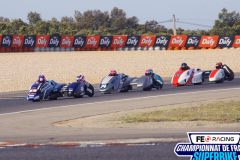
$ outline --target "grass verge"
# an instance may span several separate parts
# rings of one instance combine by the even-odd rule
[[[140,113],[129,114],[120,118],[121,122],[126,123],[150,122],[174,121],[205,121],[222,122],[227,123],[240,122],[240,101],[228,101],[226,102],[221,102],[205,104],[202,104],[195,107],[185,107],[173,108],[158,110],[150,112]]]

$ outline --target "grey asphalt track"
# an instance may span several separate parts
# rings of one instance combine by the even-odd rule
[[[188,160],[191,158],[180,158],[176,156],[173,152],[173,150],[176,144],[175,142],[163,143],[164,142],[160,143],[153,144],[131,145],[133,146],[118,145],[98,147],[82,147],[84,148],[77,147],[71,148],[73,147],[59,147],[49,146],[37,148],[27,147],[19,147],[3,149],[0,149],[0,159],[3,160],[176,160]]]
[[[36,103],[28,102],[24,99],[25,93],[21,92],[15,93],[1,94],[0,99],[0,141],[13,141],[21,143],[27,142],[32,143],[43,143],[69,141],[90,141],[95,140],[151,138],[186,138],[187,129],[181,130],[171,130],[151,129],[147,130],[141,129],[123,129],[119,128],[111,129],[96,129],[59,128],[51,126],[50,124],[60,119],[65,119],[117,112],[124,110],[129,110],[138,108],[151,107],[158,105],[165,105],[191,102],[236,97],[240,95],[240,79],[238,78],[230,82],[227,81],[221,84],[209,83],[194,86],[172,87],[167,83],[162,90],[144,91],[131,91],[127,93],[120,93],[103,95],[98,92],[93,98],[84,98],[78,99],[64,98],[54,101],[44,101]],[[51,159],[97,159],[101,160],[110,159],[120,159],[143,160],[147,159],[151,160],[168,159],[191,159],[189,158],[177,158],[172,150],[177,142],[161,142],[154,145],[118,146],[111,146],[76,148],[70,148],[66,147],[58,148],[52,146],[48,146],[37,148],[22,147],[16,148],[12,147],[8,148],[0,148],[0,159]],[[238,131],[240,128],[234,128],[227,130],[222,129],[213,131]],[[198,131],[202,131],[200,126]],[[65,106],[69,106],[66,108],[61,108]],[[151,97],[145,99],[144,97]],[[43,109],[51,108],[47,110]]]
[[[172,87],[169,83],[164,85],[163,89],[161,90],[143,91],[131,91],[126,93],[102,94],[97,91],[96,92],[94,96],[95,97],[90,98],[86,96],[86,97],[78,99],[70,98],[60,98],[57,100],[47,101],[43,101],[34,103],[32,102],[28,102],[26,99],[26,92],[9,93],[5,94],[0,94],[0,114],[15,112],[27,110],[46,108],[62,106],[66,105],[70,105],[99,102],[110,100],[119,100],[128,98],[132,98],[150,96],[169,94],[189,92],[209,90],[210,89],[219,89],[239,87],[240,85],[240,78],[237,78],[232,81],[225,81],[225,82],[221,84],[209,83],[205,83],[202,85],[183,86],[179,87]]]

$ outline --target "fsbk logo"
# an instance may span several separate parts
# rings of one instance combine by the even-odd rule
[[[154,35],[150,36],[142,35],[140,39],[139,47],[152,47],[154,44],[156,40],[156,36]]]
[[[240,47],[240,36],[238,34],[237,36],[236,34],[235,39],[232,46],[236,48],[239,47]]]
[[[121,48],[125,47],[125,46],[127,39],[127,35],[114,35],[113,38],[111,46],[111,48]]]
[[[12,42],[12,43],[11,47],[16,48],[22,48],[22,47],[24,43],[24,36],[22,35],[13,35]]]
[[[201,48],[215,48],[216,47],[218,42],[219,36],[202,36],[200,41],[199,46]]]
[[[99,42],[100,40],[100,36],[87,36],[86,39],[86,46],[85,47],[89,49],[97,49],[98,47]]]
[[[60,47],[63,48],[71,48],[73,45],[74,37],[72,36],[61,36],[61,42]]]
[[[38,35],[36,38],[36,47],[39,48],[44,48],[48,47],[50,36],[48,35]]]
[[[171,37],[169,47],[181,47],[179,48],[185,47],[185,45],[187,41],[187,35],[174,35],[172,36]]]

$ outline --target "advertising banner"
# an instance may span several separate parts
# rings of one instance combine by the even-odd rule
[[[187,41],[187,35],[173,35],[172,37],[171,35],[170,44],[169,42],[169,47],[176,48],[180,48],[185,47],[185,45]]]
[[[86,43],[86,37],[84,36],[74,36],[74,40],[73,47],[76,48],[84,48]]]
[[[222,48],[228,48],[232,47],[232,45],[234,41],[234,37],[232,36],[222,36],[218,38],[220,39],[219,40],[217,46],[217,47]]]
[[[151,36],[146,35],[142,35],[140,39],[139,45],[137,46],[142,47],[153,47],[154,43],[155,43],[156,37],[155,35],[149,35]]]
[[[0,44],[2,44],[2,35],[0,33]],[[1,47],[1,46],[0,45],[0,47]]]
[[[115,35],[112,37],[112,41],[111,48],[124,48],[127,40],[127,35]]]
[[[51,48],[56,48],[60,46],[60,42],[61,38],[60,35],[52,35],[50,36],[49,45],[47,45]]]
[[[101,36],[100,39],[99,47],[102,48],[109,48],[110,47],[112,43],[112,38],[113,40],[112,36]]]
[[[90,49],[97,49],[99,46],[100,36],[87,36],[86,39],[86,43],[85,48]]]
[[[140,36],[128,36],[126,43],[126,47],[132,48],[133,47],[138,47],[138,45],[140,40]]]
[[[166,35],[159,35],[161,36],[157,36],[156,39],[154,46],[156,47],[167,48],[169,44],[170,40],[170,36]]]
[[[236,35],[232,46],[233,47],[237,48],[240,47],[240,35]]]
[[[13,35],[12,38],[12,42],[11,47],[14,48],[22,48],[24,43],[24,36],[22,35]]]
[[[10,35],[2,35],[2,40],[1,47],[6,48],[11,47],[12,40],[12,36]]]
[[[240,154],[240,149],[239,151],[240,143],[240,132],[188,132],[188,142],[177,143],[174,149],[175,154],[179,157],[183,157],[187,157],[191,160],[198,160],[202,159],[207,160],[215,160],[219,159],[228,160],[239,160]]]
[[[200,40],[200,36],[188,36],[188,37],[185,47],[187,48],[194,47],[192,48],[197,48],[199,45]]]
[[[60,47],[63,48],[72,48],[73,47],[74,37],[75,36],[61,36],[61,40]]]
[[[50,36],[48,35],[40,35],[36,36],[36,47],[39,48],[44,48],[48,47]]]
[[[25,36],[24,38],[24,42],[23,47],[26,48],[34,48],[36,43],[36,36],[32,35],[28,35],[30,36]]]
[[[199,46],[201,48],[215,48],[217,45],[219,36],[202,36],[200,41]]]

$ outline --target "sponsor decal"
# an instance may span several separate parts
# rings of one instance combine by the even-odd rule
[[[24,36],[22,35],[13,35],[12,38],[12,42],[11,47],[14,48],[22,48],[24,41]]]
[[[236,48],[239,47],[240,47],[240,36],[238,35],[236,35],[234,41],[233,45],[232,46]]]
[[[36,47],[39,48],[44,48],[48,47],[48,45],[50,37],[49,35],[38,35],[36,38]]]
[[[127,35],[115,35],[112,37],[112,41],[111,48],[124,48],[127,40]]]
[[[0,35],[0,44],[2,44],[2,35]]]
[[[2,41],[1,46],[4,48],[11,47],[12,40],[12,36],[10,35],[2,35]]]
[[[232,36],[225,37],[227,36],[223,37],[225,36],[223,36],[219,38],[218,45],[217,46],[221,48],[225,48],[226,47],[230,48],[232,46],[234,39],[234,37]]]
[[[74,37],[72,36],[61,36],[61,42],[60,47],[63,48],[69,48],[73,47],[73,45]]]
[[[25,36],[24,38],[24,42],[23,46],[26,48],[34,48],[36,43],[36,36],[32,35],[28,36]]]
[[[170,36],[166,36],[162,35],[161,36],[157,36],[156,39],[154,46],[162,47],[163,49],[163,47],[166,48],[168,47],[170,40]]]
[[[100,36],[87,36],[86,39],[86,43],[85,48],[92,49],[97,49],[99,44],[100,38]]]
[[[199,44],[200,40],[200,37],[198,36],[188,36],[188,38],[186,44],[186,48],[192,47],[197,48]]]
[[[56,48],[60,46],[60,38],[61,40],[60,35],[52,35],[50,36],[49,45],[47,45],[51,48]]]
[[[191,160],[239,160],[240,158],[240,142],[239,144],[240,136],[240,132],[205,132],[199,133],[191,132],[189,133],[188,134],[188,138],[190,143],[178,143],[175,147],[174,151],[177,156],[182,157],[190,157]]]
[[[142,35],[140,39],[139,47],[153,47],[154,43],[155,43],[156,37],[155,35],[148,36],[146,35]]]
[[[200,42],[199,47],[204,48],[215,48],[217,45],[218,40],[219,36],[202,36]]]
[[[128,36],[126,43],[126,47],[132,48],[133,47],[138,47],[138,44],[140,40],[140,36]]]
[[[101,35],[99,44],[100,48],[109,48],[111,46],[112,40],[112,36],[102,36]]]
[[[74,43],[73,44],[74,48],[84,48],[86,43],[86,37],[84,36],[74,36]]]
[[[187,35],[173,35],[172,37],[171,35],[170,44],[169,42],[169,47],[173,47],[173,48],[177,47],[181,47],[179,48],[184,47],[185,47],[185,46],[187,39]]]

